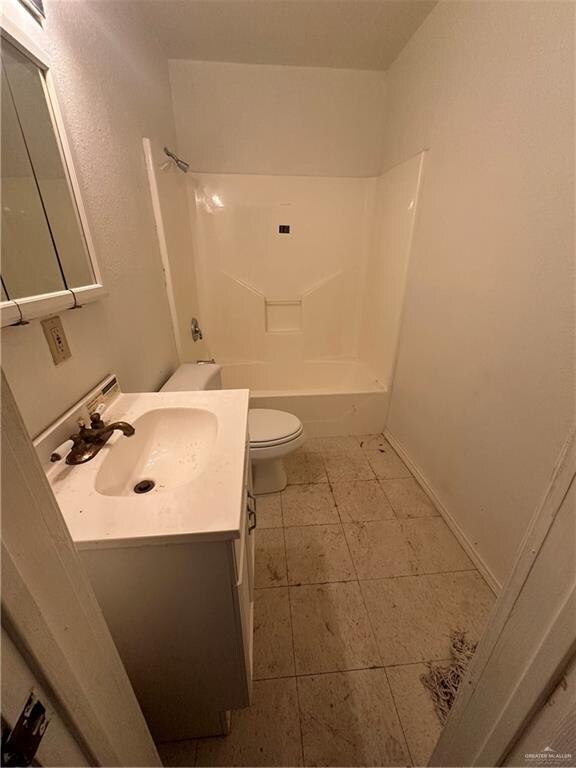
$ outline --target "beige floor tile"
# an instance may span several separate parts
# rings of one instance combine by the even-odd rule
[[[281,506],[281,497],[280,493],[272,494],[262,495],[256,496],[256,502],[257,524],[260,529],[269,528],[279,528],[283,526]]]
[[[343,526],[357,572],[360,579],[381,578],[415,574],[473,570],[474,566],[444,521],[441,517],[431,517],[396,520],[371,521],[363,523],[345,523]]]
[[[354,452],[359,450],[360,446],[356,438],[352,436],[329,436],[327,437],[321,437],[309,438],[306,442],[306,450],[315,453],[343,453],[351,451]]]
[[[403,766],[410,764],[404,738],[384,669],[373,669],[298,678],[298,690],[300,703],[305,766]]]
[[[255,589],[254,620],[254,647],[253,651],[254,665],[254,680],[289,676],[294,675],[294,663],[289,595],[287,588]]]
[[[372,434],[368,435],[363,435],[355,436],[355,438],[360,447],[365,450],[371,450],[388,449],[389,444],[383,434]]]
[[[469,641],[478,642],[486,626],[496,598],[489,586],[477,570],[456,573],[434,574],[427,577],[438,602],[441,603],[447,624],[452,628],[466,630]]]
[[[190,740],[163,743],[157,745],[158,752],[162,762],[163,766],[177,768],[192,768],[196,763],[197,740],[192,739]]]
[[[331,487],[342,522],[358,522],[389,519],[393,519],[395,516],[391,505],[377,480],[359,481],[332,483]]]
[[[323,454],[324,462],[329,481],[334,482],[360,480],[373,480],[375,476],[363,451],[349,451],[345,453],[327,453]]]
[[[307,526],[286,528],[285,533],[288,581],[292,585],[355,580],[356,575],[343,531],[342,526],[338,525]]]
[[[288,486],[282,494],[282,506],[284,523],[285,527],[296,526],[329,524],[341,522],[338,513],[329,484],[317,483],[319,484],[307,484]]]
[[[255,575],[254,582],[256,588],[287,585],[284,534],[283,529],[256,529]]]
[[[385,579],[360,582],[362,593],[377,640],[382,662],[385,666],[437,660],[450,659],[450,633],[456,630],[466,631],[469,640],[477,641],[486,623],[493,600],[492,594],[478,571]]]
[[[436,597],[426,576],[391,578],[359,582],[371,622],[378,644],[381,660],[384,665],[391,665],[449,658],[449,628]]]
[[[386,442],[384,447],[377,450],[365,450],[364,452],[367,457],[372,468],[378,478],[393,479],[397,478],[412,477],[409,470],[391,446]]]
[[[295,678],[286,678],[273,680],[255,681],[253,689],[253,706],[232,712],[231,731],[229,736],[198,740],[197,766],[302,766],[301,742],[296,684]]]
[[[341,582],[323,585],[290,587],[296,668],[298,675],[372,667],[381,663],[358,583],[354,582]]]
[[[321,453],[308,452],[304,447],[285,457],[285,467],[287,472],[288,484],[315,483],[324,483],[328,481]]]
[[[418,572],[423,573],[445,572],[474,569],[474,565],[444,521],[442,517],[432,517],[428,518],[403,519],[400,523],[410,546],[416,554],[418,563]]]
[[[387,672],[394,699],[413,762],[414,766],[427,766],[430,757],[442,730],[441,724],[437,716],[429,693],[420,681],[420,676],[427,672],[427,667],[424,663],[404,666],[387,668]]]
[[[413,518],[422,517],[439,516],[439,513],[429,498],[416,481],[414,478],[399,478],[401,479],[380,480],[381,485],[396,515],[399,519],[404,518]]]
[[[360,579],[369,579],[414,574],[418,572],[419,562],[416,553],[410,545],[401,521],[392,520],[375,521],[360,523],[345,523],[343,526],[354,564]]]

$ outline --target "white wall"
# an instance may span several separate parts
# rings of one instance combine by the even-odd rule
[[[340,176],[371,176],[380,173],[382,135],[384,123],[384,98],[385,76],[383,72],[170,60],[170,76],[180,152],[197,172],[217,173]]]
[[[387,168],[428,147],[415,234],[395,383],[390,408],[388,428],[410,456],[484,562],[500,582],[506,577],[528,522],[539,501],[574,416],[573,340],[574,326],[574,82],[574,4],[550,2],[442,2],[433,10],[388,72],[384,163]]]
[[[291,361],[356,358],[358,325],[361,308],[361,285],[367,248],[374,180],[361,178],[330,178],[283,176],[195,174],[190,179],[190,202],[195,236],[201,310],[210,350],[219,361]],[[278,227],[283,224],[290,226],[290,234],[279,234]],[[277,300],[295,302],[287,305],[269,304]]]
[[[30,432],[35,435],[98,382],[107,372],[117,372],[125,391],[154,389],[173,371],[177,361],[156,236],[142,148],[142,136],[149,136],[156,145],[175,144],[167,63],[154,36],[144,31],[124,3],[92,3],[81,0],[46,0],[46,31],[52,55],[52,71],[72,148],[104,282],[110,294],[106,299],[62,315],[73,358],[56,368],[53,364],[39,323],[2,330],[2,364]],[[182,206],[186,205],[181,187]]]

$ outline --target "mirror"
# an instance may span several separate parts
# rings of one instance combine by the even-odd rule
[[[3,39],[1,52],[2,68],[1,99],[1,179],[2,233],[1,252],[3,301],[46,294],[92,284],[96,282],[48,98],[44,72],[15,47]]]

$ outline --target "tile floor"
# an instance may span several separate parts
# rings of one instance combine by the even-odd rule
[[[160,745],[160,755],[167,766],[425,766],[441,729],[430,700],[419,679],[428,662],[440,662],[449,659],[449,631],[464,628],[471,639],[479,639],[494,600],[492,592],[398,455],[382,436],[313,438],[287,461],[289,485],[283,493],[258,498],[255,580],[254,699],[252,707],[232,713],[232,730],[230,736]]]

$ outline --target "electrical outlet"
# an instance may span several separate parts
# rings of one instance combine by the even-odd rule
[[[53,316],[42,321],[42,327],[55,365],[59,364],[71,357],[71,353],[63,327],[60,316]]]

